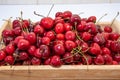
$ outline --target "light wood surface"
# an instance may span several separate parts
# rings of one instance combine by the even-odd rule
[[[93,79],[102,80],[100,79],[104,80],[108,79],[109,80],[114,80],[112,79],[120,80],[120,65],[87,65],[89,66],[85,65],[62,65],[61,67],[57,68],[56,68],[49,66],[45,65],[42,65],[38,66],[11,66],[13,67],[9,66],[0,66],[0,80],[76,80],[83,79],[90,80],[88,79],[95,80]],[[112,27],[114,29],[119,31],[120,33],[120,29],[119,25],[120,25],[119,21],[115,21],[115,22]],[[11,26],[11,23],[5,22],[1,29],[0,30],[0,35],[2,31],[2,30]],[[104,25],[108,25],[111,23],[107,22],[103,22],[105,23],[98,23],[103,27]]]

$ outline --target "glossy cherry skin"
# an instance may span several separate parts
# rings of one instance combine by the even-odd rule
[[[57,23],[55,27],[55,31],[58,35],[58,33],[63,33],[64,31],[64,25],[61,23]]]
[[[10,44],[6,46],[5,49],[6,53],[9,55],[13,55],[14,51],[15,51],[15,47],[11,44]]]
[[[41,25],[42,25],[44,29],[51,29],[53,26],[54,20],[50,17],[45,17],[41,19],[40,24]]]
[[[73,62],[73,57],[71,53],[67,52],[66,52],[63,57],[63,59],[65,63],[69,63]]]
[[[64,40],[65,39],[65,35],[60,33],[58,34],[56,34],[56,39],[60,40]]]
[[[18,49],[23,50],[27,50],[28,49],[30,45],[29,41],[24,39],[20,39],[17,45]]]
[[[42,37],[42,44],[49,45],[50,43],[50,38],[48,37]]]
[[[32,45],[27,49],[29,50],[27,50],[29,54],[33,56],[36,49],[36,46]]]
[[[75,32],[71,31],[67,31],[65,34],[65,39],[68,40],[74,41],[76,37]]]
[[[60,57],[56,55],[55,55],[51,57],[50,65],[54,67],[60,67],[62,64]]]
[[[72,29],[72,25],[69,23],[64,23],[64,26],[65,32],[73,30]]]
[[[96,17],[94,16],[90,16],[87,20],[87,22],[94,22],[95,24],[96,20]]]
[[[65,43],[65,47],[67,51],[72,51],[72,49],[76,47],[76,43],[72,41],[68,40],[66,40]]]
[[[63,55],[65,53],[65,49],[63,45],[61,44],[56,44],[54,47],[55,54],[58,55]]]
[[[91,34],[88,32],[83,32],[82,35],[82,39],[85,41],[89,41],[91,38]]]
[[[45,31],[43,27],[39,25],[36,25],[34,28],[34,33],[41,35],[43,35],[43,34]]]
[[[45,36],[50,38],[51,41],[55,39],[55,33],[52,31],[48,31],[45,35]]]
[[[110,32],[112,32],[112,28],[109,26],[105,26],[104,28],[104,32],[112,33]]]
[[[33,57],[31,60],[32,65],[40,65],[41,64],[41,60],[39,58]]]
[[[102,55],[97,55],[95,59],[94,58],[94,63],[97,65],[103,65],[105,63],[104,59]]]
[[[6,56],[4,60],[5,62],[11,65],[15,64],[14,63],[14,59],[13,56]]]
[[[6,53],[2,50],[0,50],[0,61],[5,59],[6,55]]]
[[[27,54],[29,53],[24,52],[20,52],[19,55],[19,60],[27,60],[29,55]]]

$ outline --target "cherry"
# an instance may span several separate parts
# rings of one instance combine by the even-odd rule
[[[20,36],[22,32],[22,31],[21,27],[17,27],[13,29],[13,33],[17,36]]]
[[[42,44],[49,45],[50,43],[50,38],[48,37],[42,37]]]
[[[96,17],[94,16],[90,16],[87,20],[87,22],[94,22],[95,24],[96,20]]]
[[[73,60],[76,61],[80,61],[81,57],[81,55],[80,54],[76,54],[73,56]]]
[[[65,23],[63,24],[64,26],[65,32],[73,30],[72,29],[72,25],[69,23]]]
[[[24,39],[21,39],[19,40],[17,45],[18,49],[23,50],[27,50],[28,49],[30,45],[29,41]]]
[[[90,33],[95,34],[97,31],[96,25],[92,22],[88,22],[87,24],[86,22],[86,25],[84,29],[85,31],[89,31]]]
[[[92,64],[93,60],[91,56],[89,55],[83,55],[86,57],[82,57],[82,60],[83,64],[87,64],[88,65]],[[86,59],[85,60],[85,58],[86,58]],[[86,62],[86,60],[87,60],[87,61]]]
[[[56,55],[55,55],[51,57],[50,65],[54,67],[60,67],[62,64],[60,57]]]
[[[81,21],[81,17],[79,15],[75,14],[73,14],[70,19],[70,23],[75,26],[79,24]]]
[[[17,36],[14,41],[15,44],[17,45],[19,41],[20,40],[25,38],[22,36]]]
[[[76,47],[76,46],[75,42],[68,40],[66,40],[65,43],[65,47],[67,51],[72,51],[72,49]]]
[[[54,50],[56,55],[63,55],[65,53],[65,49],[63,45],[61,44],[57,44],[55,45],[54,46]]]
[[[33,56],[36,49],[36,46],[32,45],[27,49],[29,50],[27,50],[29,54]]]
[[[117,61],[113,61],[112,65],[113,64],[114,65],[118,65],[118,62]]]
[[[111,44],[112,40],[107,40],[105,44],[105,48],[106,47],[110,49]]]
[[[102,52],[103,56],[105,54],[111,55],[111,50],[110,52],[109,48],[105,47],[102,48]]]
[[[42,37],[39,37],[38,35],[37,40],[36,46],[39,47],[42,43]]]
[[[113,40],[118,40],[118,39],[120,36],[120,34],[118,33],[117,33],[113,32],[115,33],[110,33],[110,39]]]
[[[13,29],[17,27],[21,27],[20,21],[16,19],[16,21],[15,19],[12,23],[12,27]]]
[[[105,43],[105,39],[104,36],[101,36],[103,35],[98,33],[95,37],[94,35],[93,41],[99,44],[100,45],[104,44]]]
[[[63,17],[63,13],[61,12],[57,12],[55,15],[55,17]]]
[[[43,28],[47,29],[51,29],[53,26],[54,20],[52,18],[48,17],[45,17],[41,19],[40,24],[41,26],[42,24]]]
[[[112,28],[109,26],[105,26],[104,28],[104,32],[112,33],[110,32],[112,32]]]
[[[24,52],[20,52],[19,55],[19,60],[27,60],[28,58],[28,53]]]
[[[6,37],[2,39],[4,40],[2,41],[6,44],[4,45],[7,45],[13,41],[15,39],[12,37]]]
[[[86,42],[82,42],[80,46],[82,47],[82,51],[85,52],[89,49],[89,47],[87,43]]]
[[[14,63],[14,59],[13,56],[10,55],[5,57],[5,62],[11,65],[15,64]]]
[[[31,23],[27,20],[22,20],[22,28],[28,28],[30,24]]]
[[[104,59],[102,55],[97,55],[95,59],[94,58],[94,63],[98,65],[103,65],[105,63]]]
[[[92,55],[97,55],[101,54],[101,50],[100,46],[96,43],[92,43],[89,51]]]
[[[115,53],[114,60],[117,61],[119,64],[120,62],[120,54],[118,52],[116,55]]]
[[[73,57],[71,53],[67,52],[63,55],[63,59],[65,63],[69,63],[73,62]]]
[[[57,23],[55,27],[55,31],[58,35],[58,33],[63,33],[64,31],[64,25],[61,23]]]
[[[77,29],[77,31],[84,31],[85,25],[86,27],[86,21],[82,21],[80,22],[82,23],[78,24]]]
[[[4,60],[6,56],[6,53],[2,50],[0,50],[0,61]]]
[[[35,57],[34,56],[31,60],[32,65],[40,65],[41,64],[41,60]]]
[[[113,60],[111,56],[107,54],[106,54],[104,55],[103,55],[105,62],[105,64],[110,65],[111,65]]]
[[[42,52],[40,52],[40,48],[37,48],[34,53],[34,56],[40,59],[42,56]]]
[[[28,40],[30,44],[35,44],[36,42],[36,36],[34,32],[31,32],[27,34],[26,39],[27,40]]]
[[[54,25],[56,25],[58,23],[64,23],[64,19],[61,17],[56,17],[54,20]]]
[[[45,30],[44,29],[42,26],[38,25],[37,24],[34,28],[34,33],[41,35],[43,34]]]
[[[66,40],[70,40],[74,41],[76,37],[75,33],[72,31],[67,31],[65,34],[65,38]]]
[[[72,12],[70,11],[64,11],[63,13],[63,17],[66,19],[68,19],[72,16]]]
[[[31,60],[24,60],[22,64],[23,65],[31,65]]]
[[[50,54],[50,50],[48,46],[46,45],[41,45],[39,49],[39,53],[41,54],[43,60],[44,59],[45,59],[49,58]]]
[[[5,37],[13,37],[14,35],[13,31],[11,30],[6,29],[2,31],[2,36]]]
[[[52,31],[48,31],[45,35],[45,36],[50,38],[51,41],[55,39],[55,33]]]
[[[60,33],[58,34],[56,34],[56,39],[60,40],[64,40],[65,39],[65,35]]]
[[[15,51],[15,47],[11,44],[10,44],[6,46],[5,49],[6,53],[9,55],[13,55],[14,51]]]
[[[83,32],[82,35],[82,39],[85,41],[89,41],[91,38],[91,34],[88,32]]]
[[[47,59],[46,59],[44,63],[44,65],[50,65],[51,57]]]
[[[114,52],[119,52],[120,50],[120,42],[118,41],[112,41],[110,47],[110,49]]]

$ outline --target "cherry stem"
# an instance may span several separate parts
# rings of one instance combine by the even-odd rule
[[[48,17],[54,6],[54,5],[53,3],[47,15],[47,17]]]
[[[39,14],[35,12],[37,11],[34,11],[34,14],[41,17],[46,17],[44,16]]]
[[[107,13],[104,14],[104,15],[100,17],[96,23],[99,23],[101,19],[107,15]]]
[[[110,23],[110,28],[112,26],[116,18],[118,17],[119,13],[118,11],[117,14],[114,18],[111,24]]]

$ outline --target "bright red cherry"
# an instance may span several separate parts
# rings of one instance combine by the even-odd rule
[[[14,59],[13,56],[6,56],[5,61],[7,63],[11,65],[15,64],[14,63]]]
[[[41,64],[41,60],[39,58],[33,57],[31,60],[32,65],[40,65]]]
[[[96,17],[94,16],[90,16],[87,21],[88,22],[94,22],[95,24],[96,20]]]
[[[63,17],[68,19],[72,16],[72,12],[70,11],[64,11],[63,13]]]
[[[54,67],[60,67],[62,64],[60,57],[56,55],[55,55],[51,57],[50,65]]]
[[[60,40],[64,40],[65,39],[65,35],[60,33],[58,34],[56,34],[56,39]]]
[[[65,53],[65,49],[63,45],[61,44],[56,44],[54,47],[54,51],[56,55],[63,55]]]
[[[28,48],[28,53],[33,56],[36,49],[36,46],[32,45]]]
[[[50,43],[50,38],[48,37],[42,37],[42,44],[49,45]]]
[[[76,37],[75,32],[71,31],[67,31],[65,34],[65,38],[66,40],[70,40],[74,41]]]
[[[34,33],[41,35],[43,34],[45,30],[44,29],[42,26],[38,25],[37,24],[34,28]]]
[[[73,30],[72,29],[72,25],[69,23],[64,23],[64,26],[65,32]]]
[[[2,50],[0,50],[0,61],[5,59],[6,55],[6,53]]]
[[[20,60],[24,60],[28,59],[28,55],[29,57],[28,53],[24,52],[20,52],[19,54],[19,58]]]
[[[109,26],[105,26],[104,28],[104,32],[112,33],[110,32],[112,32],[112,28]]]
[[[54,21],[52,18],[48,17],[45,17],[41,19],[40,24],[41,25],[46,29],[51,29],[53,27]]]
[[[102,55],[97,55],[95,59],[94,58],[94,63],[98,65],[103,65],[105,63],[104,59]]]
[[[63,57],[65,63],[69,63],[73,62],[73,57],[71,53],[67,52],[66,52]]]
[[[85,41],[89,41],[91,38],[91,34],[88,32],[83,32],[82,35],[82,39]]]
[[[13,55],[14,51],[15,51],[15,47],[11,44],[10,44],[6,46],[5,49],[6,53],[9,55]]]
[[[76,43],[72,41],[68,40],[66,40],[65,43],[65,47],[67,51],[72,51],[72,49],[76,47]]]
[[[23,50],[27,50],[28,49],[30,45],[29,41],[24,39],[20,39],[17,45],[18,49]]]
[[[64,25],[61,23],[57,23],[55,27],[55,31],[58,35],[58,33],[63,33],[64,31]]]
[[[55,39],[55,33],[52,31],[48,31],[45,35],[45,36],[50,38],[51,41]]]

